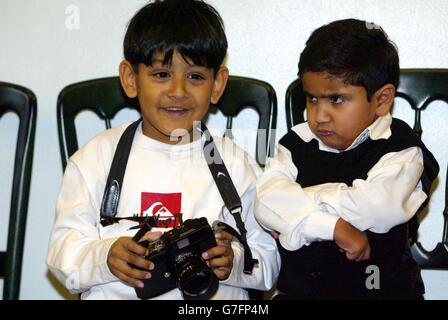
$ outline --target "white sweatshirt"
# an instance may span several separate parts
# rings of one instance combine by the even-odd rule
[[[129,123],[115,128],[102,132],[75,153],[68,162],[57,202],[55,224],[51,233],[47,263],[50,270],[72,293],[82,293],[82,299],[138,299],[133,288],[123,283],[111,273],[107,265],[107,255],[112,244],[121,236],[133,236],[137,230],[130,228],[138,224],[127,220],[104,227],[100,223],[100,207],[109,170],[118,140]],[[166,224],[152,230],[168,231],[178,220],[180,213],[183,221],[193,218],[206,217],[211,225],[216,220],[221,220],[236,228],[233,216],[227,211],[204,158],[201,139],[182,145],[171,145],[160,142],[143,135],[140,124],[135,135],[123,183],[117,217],[158,214]],[[260,171],[255,162],[229,139],[214,138],[215,142],[241,198],[243,209],[242,216],[248,231],[247,238],[254,257],[260,263],[254,267],[252,276],[243,273],[243,248],[236,240],[231,243],[234,253],[233,269],[228,279],[220,282],[219,289],[212,299],[248,299],[246,288],[268,290],[276,283],[280,261],[274,239],[254,220],[255,180]],[[182,299],[181,292],[176,288],[159,296],[154,299]]]

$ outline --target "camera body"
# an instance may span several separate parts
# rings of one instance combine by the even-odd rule
[[[139,244],[149,249],[149,254],[144,258],[152,261],[155,267],[151,272],[152,276],[144,281],[144,287],[135,289],[138,297],[141,299],[146,299],[160,295],[176,287],[180,289],[185,299],[209,299],[216,291],[219,285],[217,277],[202,259],[201,255],[205,251],[217,245],[213,231],[206,218],[200,218],[196,219],[188,219],[179,227],[171,230],[163,234],[158,240],[152,241],[142,241]]]

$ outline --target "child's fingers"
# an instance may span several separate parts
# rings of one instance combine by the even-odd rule
[[[218,279],[223,280],[227,279],[229,276],[233,267],[233,251],[230,245],[228,246],[217,246],[208,250],[204,252],[202,256],[206,261],[207,265],[212,269],[218,278]]]
[[[147,279],[151,277],[151,273],[147,271],[141,270],[131,267],[128,265],[127,265],[123,267],[122,272],[124,275],[130,278],[138,280],[142,280]]]
[[[345,254],[348,260],[359,262],[361,257],[362,257],[363,253],[362,251],[353,251],[355,252],[346,251]]]
[[[143,288],[144,286],[144,285],[143,281],[130,277],[125,274],[121,272],[117,271],[115,275],[118,278],[123,282],[133,287]]]
[[[227,255],[232,255],[233,257],[233,251],[230,246],[223,245],[219,245],[217,246],[212,248],[206,251],[202,254],[202,258],[206,260],[209,260],[220,256]]]
[[[234,237],[230,233],[223,231],[221,231],[217,233],[216,232],[215,236],[217,244],[223,246],[231,246],[231,243]]]
[[[369,245],[368,247],[364,252],[362,259],[362,260],[366,260],[370,259],[371,255],[371,248]]]
[[[125,281],[126,283],[130,283],[129,278],[136,280],[141,280],[150,278],[151,276],[150,272],[144,270],[140,270],[132,267],[126,262],[124,260],[116,259],[112,259],[109,264],[109,269],[110,267],[111,272],[121,280]],[[135,281],[131,283],[134,285]]]
[[[226,255],[221,255],[214,258],[212,258],[206,261],[207,265],[211,268],[217,277],[218,279],[223,280],[227,279],[229,276],[233,267],[233,252],[229,254],[228,255],[228,251]]]
[[[223,280],[227,279],[229,276],[231,272],[231,268],[223,267],[219,268],[214,268],[213,271],[217,277],[218,279]]]
[[[357,251],[352,253],[348,252],[345,252],[347,259],[358,262],[368,260],[370,257],[370,247],[368,247],[361,251]]]
[[[230,242],[232,241],[234,237],[229,233],[225,231],[221,231],[215,234],[215,238],[224,242]]]
[[[130,252],[137,255],[141,256],[145,256],[149,254],[148,249],[140,245],[134,241],[130,238],[126,238],[126,239],[121,240],[121,244],[123,247],[125,251]]]
[[[146,270],[153,270],[154,268],[154,264],[153,262],[142,257],[136,255],[130,254],[125,260],[126,263],[129,264],[133,265],[134,267]]]
[[[162,232],[158,231],[154,232],[152,231],[148,231],[141,239],[140,241],[148,240],[149,241],[153,241],[158,239],[162,236]]]
[[[357,257],[355,257],[357,256],[353,254],[348,252],[345,252],[345,254],[348,260],[353,261],[355,261]]]
[[[212,259],[208,260],[208,266],[211,268],[218,268],[222,267],[229,268],[232,266],[233,262],[233,257],[229,256],[222,256]]]

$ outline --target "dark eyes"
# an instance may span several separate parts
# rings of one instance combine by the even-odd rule
[[[193,73],[191,74],[187,77],[193,80],[203,80],[205,79],[203,75],[197,73]]]
[[[339,96],[331,96],[329,99],[332,104],[342,104],[344,101],[343,97]]]
[[[157,72],[153,72],[152,75],[153,77],[164,79],[162,78],[167,78],[171,77],[171,74],[168,72],[163,71],[159,71]],[[193,80],[199,81],[200,80],[204,80],[205,78],[202,74],[198,73],[192,73],[187,75],[187,78]]]
[[[307,96],[307,100],[309,103],[316,104],[317,102],[317,97],[311,96]]]
[[[153,73],[153,77],[154,76],[158,78],[165,78],[169,77],[169,73],[167,72],[160,71],[162,72],[157,72]]]
[[[331,96],[327,99],[333,104],[337,104],[336,105],[344,103],[344,98],[341,96]],[[317,104],[318,100],[318,98],[313,96],[307,96],[307,101],[312,104]]]

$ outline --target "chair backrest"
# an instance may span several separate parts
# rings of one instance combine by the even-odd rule
[[[448,69],[401,69],[400,74],[400,83],[396,95],[406,100],[414,111],[415,115],[413,127],[414,131],[421,137],[422,133],[421,116],[422,112],[425,111],[430,103],[436,100],[441,100],[448,103]]]
[[[448,69],[402,69],[400,72],[400,83],[396,95],[406,100],[409,104],[414,112],[414,120],[413,129],[425,142],[425,136],[421,134],[424,132],[421,121],[423,113],[430,113],[428,106],[433,101],[440,100],[448,103]],[[432,251],[425,250],[422,245],[418,242],[411,248],[413,256],[423,269],[448,269],[448,165],[447,163],[445,194],[445,206],[443,212],[444,223],[442,239]],[[442,176],[445,166],[440,164]],[[444,128],[440,128],[440,132],[444,132]]]
[[[268,83],[260,80],[235,76],[230,76],[225,90],[216,107],[227,117],[226,129],[232,129],[232,119],[239,114],[239,112],[246,108],[252,108],[256,110],[259,116],[257,131],[256,149],[255,158],[259,165],[264,167],[267,157],[273,155],[275,140],[275,134],[277,115],[277,100],[275,91],[272,86]]]
[[[122,88],[118,77],[108,77],[80,82],[72,84],[64,88],[60,93],[58,97],[57,108],[57,119],[60,148],[63,168],[65,169],[69,157],[75,153],[79,148],[77,134],[75,124],[75,118],[81,112],[87,110],[93,111],[99,118],[105,121],[105,128],[111,128],[111,121],[120,110],[127,108],[135,109],[140,111],[137,99],[131,99],[127,97]]]
[[[306,108],[306,97],[303,91],[300,79],[296,79],[289,85],[286,91],[285,103],[286,119],[287,125],[287,129],[289,129],[295,125],[305,122],[304,115]]]
[[[13,178],[11,195],[10,210],[6,252],[0,252],[0,277],[4,277],[3,299],[8,300],[19,298],[22,263],[25,234],[30,182],[34,144],[34,139],[37,109],[37,101],[35,95],[29,89],[16,85],[8,83],[0,82],[0,119],[6,112],[13,112],[17,114],[19,118],[19,124],[15,154]]]
[[[118,77],[110,77],[80,82],[68,86],[63,89],[58,97],[57,110],[59,139],[63,168],[65,168],[68,159],[79,147],[76,133],[75,122],[76,115],[84,110],[93,110],[106,124],[106,128],[111,128],[111,119],[122,109],[127,107],[139,110],[139,105],[137,99],[129,99],[122,90]],[[264,165],[266,157],[270,152],[275,139],[274,134],[276,126],[277,102],[275,91],[270,84],[259,80],[234,76],[230,76],[225,92],[216,107],[227,117],[226,129],[232,129],[232,119],[243,109],[247,107],[254,108],[259,115],[258,129],[260,133],[257,137],[257,143],[256,160],[260,165]],[[263,147],[259,151],[259,146]]]
[[[395,96],[405,99],[411,107],[414,113],[414,122],[412,125],[415,132],[421,137],[423,130],[421,120],[423,112],[429,112],[428,104],[436,100],[441,100],[448,103],[448,69],[400,69],[400,83]],[[412,252],[415,258],[422,268],[435,269],[448,269],[448,171],[447,169],[447,184],[445,187],[445,208],[443,212],[444,220],[444,226],[442,240],[433,251],[429,252],[424,249],[419,243],[412,247]],[[286,93],[286,101],[285,105],[287,124],[288,128],[305,121],[304,118],[304,112],[306,108],[306,99],[299,79],[295,79],[289,86]],[[423,135],[422,139],[424,142],[425,138]],[[440,168],[445,168],[442,164]]]

